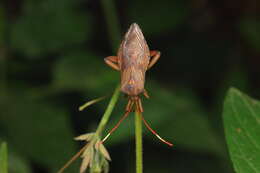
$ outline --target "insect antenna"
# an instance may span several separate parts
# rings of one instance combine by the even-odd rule
[[[141,115],[142,121],[143,121],[145,125],[149,130],[150,131],[160,140],[164,143],[170,146],[173,146],[173,144],[167,141],[158,135],[155,130],[152,129],[144,118],[142,114],[143,113],[139,113],[140,117]]]
[[[155,130],[152,129],[144,118],[142,114],[143,110],[142,103],[140,98],[139,97],[136,101],[135,99],[135,104],[136,108],[135,111],[137,111],[139,115],[140,117],[141,115],[142,121],[143,121],[145,125],[149,130],[150,131],[160,140],[164,143],[170,146],[173,146],[173,144],[165,140],[156,133]]]
[[[126,107],[126,111],[122,118],[118,121],[118,122],[109,132],[101,141],[100,144],[104,143],[107,139],[120,125],[122,121],[126,118],[127,118],[127,117],[131,111],[132,109],[132,105],[133,107],[134,102],[133,102],[129,99],[128,103]]]
[[[118,122],[109,132],[106,136],[102,139],[101,144],[105,142],[110,135],[117,129],[125,118],[129,115],[130,111],[126,111],[124,115]]]

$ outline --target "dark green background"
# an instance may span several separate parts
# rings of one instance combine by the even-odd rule
[[[160,50],[162,54],[160,60],[147,74],[146,87],[152,99],[144,100],[145,117],[161,136],[173,142],[176,146],[172,149],[161,143],[148,131],[144,130],[144,173],[151,173],[221,173],[232,173],[232,165],[228,155],[223,133],[221,114],[224,95],[230,86],[234,86],[255,97],[260,99],[260,36],[259,7],[256,0],[225,0],[215,1],[193,0],[156,0],[108,1],[104,4],[98,0],[5,0],[0,2],[0,141],[7,141],[9,149],[9,173],[44,173],[57,171],[82,145],[71,139],[81,134],[94,131],[106,107],[108,100],[99,103],[82,112],[78,112],[78,107],[88,100],[111,93],[119,81],[119,73],[104,65],[103,58],[110,55],[115,55],[114,45],[119,45],[117,37],[121,38],[132,22],[137,22],[142,29],[150,49]],[[130,116],[108,140],[106,146],[112,158],[110,166],[113,173],[135,173],[135,153],[133,116]],[[123,113],[126,100],[122,95],[107,128],[111,128]],[[117,18],[121,32],[110,35],[111,31],[109,24],[114,24],[113,12]],[[66,172],[78,172],[77,162]]]

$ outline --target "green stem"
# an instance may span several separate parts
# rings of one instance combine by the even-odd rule
[[[103,9],[107,24],[108,28],[110,44],[114,52],[116,52],[120,39],[120,33],[119,24],[116,12],[115,5],[113,0],[101,0],[101,5]],[[120,90],[120,86],[117,86],[112,97],[108,106],[104,114],[96,132],[99,136],[101,134],[106,124],[109,119],[113,109],[118,99]]]
[[[8,151],[6,142],[3,142],[0,147],[0,172],[3,173],[8,173]]]
[[[135,114],[135,132],[136,148],[136,173],[143,173],[143,160],[142,153],[143,155],[142,150],[142,121],[140,115],[141,114],[136,111]]]
[[[106,110],[100,122],[96,131],[96,133],[99,137],[100,136],[107,123],[114,108],[116,103],[118,100],[120,93],[120,86],[117,86],[112,96],[112,98],[111,98]]]
[[[104,16],[105,16],[108,28],[110,44],[112,47],[113,51],[117,51],[116,50],[119,44],[120,40],[120,29],[118,20],[116,12],[115,4],[113,0],[101,0],[101,4],[104,12]]]

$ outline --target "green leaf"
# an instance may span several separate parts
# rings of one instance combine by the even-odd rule
[[[54,69],[54,81],[53,86],[64,89],[79,89],[84,90],[88,89],[93,92],[93,91],[98,92],[102,91],[102,95],[104,90],[107,91],[111,91],[112,87],[116,84],[116,80],[119,78],[119,74],[117,72],[106,66],[103,60],[103,57],[99,57],[89,51],[87,52],[78,50],[80,51],[73,51],[61,57],[57,63]],[[96,97],[98,95],[93,94],[93,97]]]
[[[0,151],[0,172],[3,173],[8,173],[8,158],[7,149],[7,145],[5,142],[1,144]]]
[[[238,89],[232,88],[228,92],[224,104],[223,118],[224,120],[225,133],[230,155],[234,165],[235,171],[238,173],[260,173],[260,135],[260,102],[253,99],[242,93]]]
[[[12,173],[29,173],[33,172],[31,170],[31,166],[29,161],[23,157],[19,155],[18,154],[11,151],[12,149],[13,151],[12,146],[9,145],[10,151],[8,154],[8,157],[9,165],[16,165],[14,166],[9,166],[9,172]]]
[[[25,5],[23,12],[24,14],[13,24],[11,32],[11,44],[14,49],[30,57],[34,56],[45,55],[57,51],[63,50],[70,46],[71,47],[81,43],[87,40],[91,34],[92,23],[92,19],[90,15],[85,14],[73,6],[64,5],[62,0],[59,4],[54,1],[44,1],[41,3],[28,3],[31,5]]]
[[[68,112],[63,109],[38,100],[32,100],[30,96],[24,95],[20,95],[16,97],[16,100],[9,98],[13,104],[7,104],[7,108],[5,114],[0,114],[0,125],[4,130],[6,134],[8,140],[17,151],[26,158],[34,160],[37,163],[46,166],[50,171],[56,171],[76,152],[76,148],[70,124]]]

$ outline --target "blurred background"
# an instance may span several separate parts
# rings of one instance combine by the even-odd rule
[[[57,171],[84,144],[74,141],[73,137],[95,130],[103,114],[109,99],[94,105],[82,112],[77,111],[79,106],[90,100],[113,92],[120,79],[120,74],[104,64],[103,57],[115,55],[121,39],[131,23],[136,22],[142,29],[150,49],[160,50],[162,55],[157,64],[147,72],[146,88],[151,96],[150,100],[143,99],[146,119],[160,135],[175,144],[175,148],[169,148],[144,128],[144,172],[149,173],[220,173],[234,173],[226,146],[221,119],[223,99],[228,88],[234,86],[254,97],[260,99],[260,32],[259,7],[256,0],[221,0],[217,1],[197,0],[131,0],[125,1],[91,0],[1,0],[0,6],[0,141],[7,141],[9,149],[9,173],[46,173]],[[108,140],[105,144],[112,158],[110,165],[110,173],[135,173],[134,116],[130,116]],[[106,131],[114,125],[122,115],[127,101],[122,95],[113,112]],[[65,172],[78,172],[80,159]]]

